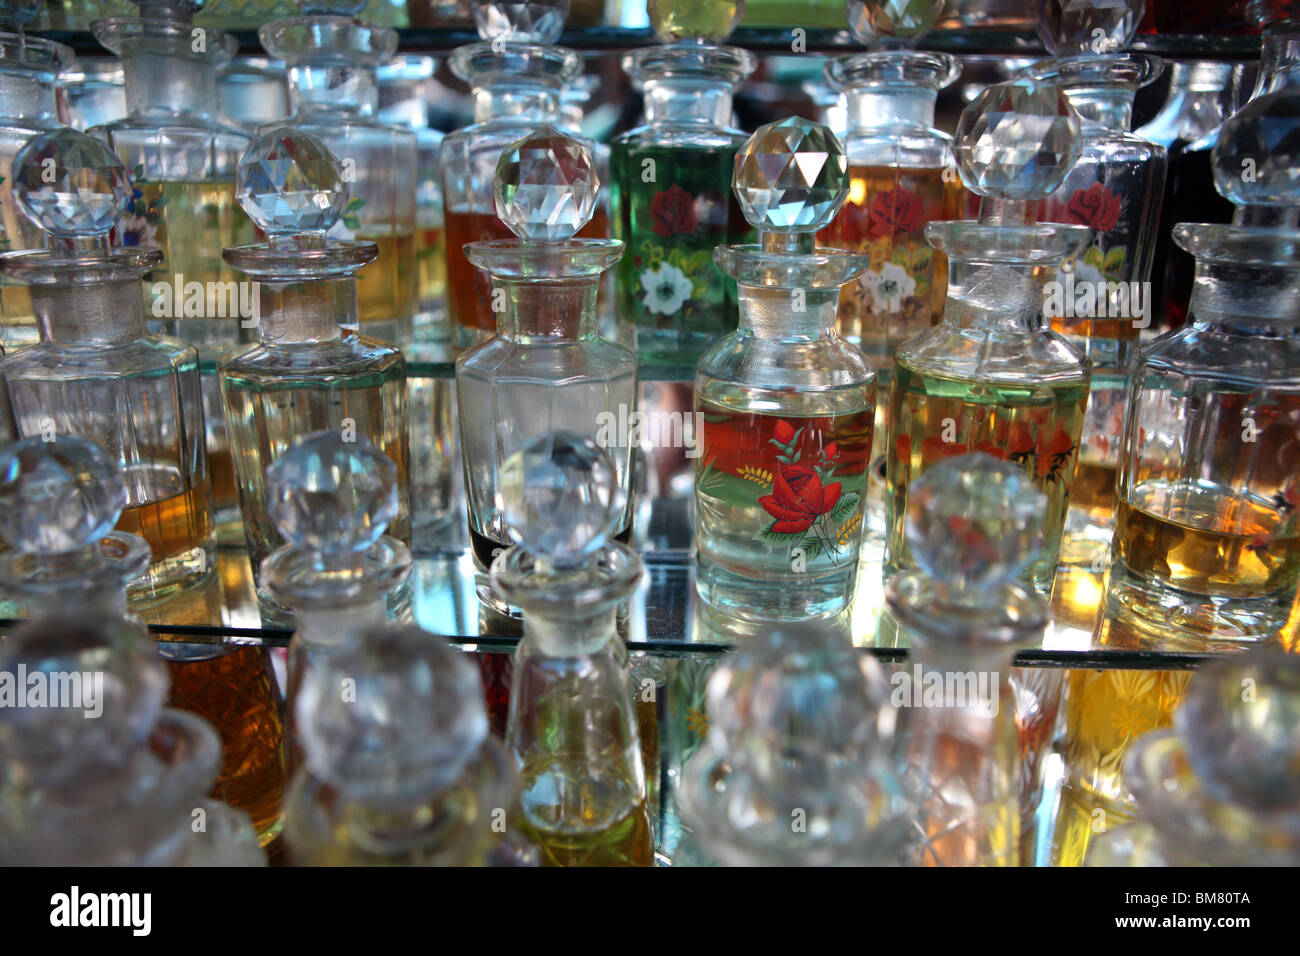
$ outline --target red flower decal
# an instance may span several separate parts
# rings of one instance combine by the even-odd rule
[[[839,482],[824,486],[816,471],[803,465],[781,465],[773,482],[772,494],[759,497],[758,502],[776,521],[771,530],[777,533],[787,534],[801,533],[809,529],[818,517],[832,510],[840,498],[842,487]]]
[[[1086,226],[1093,230],[1108,231],[1116,226],[1121,212],[1121,199],[1100,183],[1095,183],[1084,190],[1076,190],[1071,196],[1066,207],[1066,215],[1071,222]]]
[[[833,461],[838,456],[839,452],[838,447],[836,442],[832,442],[825,446],[823,452],[824,456],[827,461]]]
[[[651,202],[650,212],[654,221],[652,229],[655,234],[668,238],[680,234],[691,234],[697,229],[699,222],[692,196],[680,186],[674,185],[667,190],[656,193]]]
[[[922,201],[915,193],[901,186],[897,186],[892,189],[878,194],[871,204],[869,234],[872,239],[885,237],[891,238],[901,233],[910,233],[920,231],[925,223],[925,219]]]

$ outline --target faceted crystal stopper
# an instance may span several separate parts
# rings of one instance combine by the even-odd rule
[[[553,44],[560,38],[569,10],[569,0],[473,0],[474,17],[479,37],[489,41],[499,38],[508,41],[544,44]]]
[[[1197,777],[1216,798],[1263,812],[1296,812],[1300,805],[1300,737],[1295,732],[1300,723],[1300,656],[1262,649],[1248,655],[1219,661],[1199,671],[1182,706],[1175,714],[1175,722]]]
[[[590,220],[595,210],[600,182],[595,161],[589,146],[551,126],[543,126],[505,148],[496,166],[495,201],[498,215],[520,239],[542,242],[566,242]]]
[[[268,510],[281,534],[290,544],[324,554],[362,553],[373,546],[398,514],[397,465],[362,435],[346,441],[339,431],[316,432],[297,443],[266,469]]]
[[[245,212],[268,236],[326,231],[341,217],[351,190],[338,159],[321,140],[301,130],[286,126],[269,131],[253,141],[240,159],[236,173],[236,195]]]
[[[658,38],[666,44],[681,41],[699,41],[705,43],[718,43],[730,36],[743,17],[745,9],[745,0],[648,0],[647,9],[650,24]]]
[[[929,467],[909,488],[904,533],[914,559],[926,574],[954,591],[977,599],[980,594],[996,600],[1001,590],[1037,559],[1043,546],[1046,498],[1015,465],[981,452],[948,458]]]
[[[124,165],[114,152],[100,140],[72,129],[64,127],[37,135],[28,141],[14,158],[14,197],[24,213],[43,230],[53,236],[70,239],[107,236],[124,211],[132,195],[132,188]]]
[[[443,790],[457,779],[468,760],[481,748],[489,731],[480,675],[466,654],[451,648],[442,638],[411,625],[403,627],[384,626],[362,636],[361,640],[327,656],[305,672],[297,697],[296,715],[308,768],[317,779],[328,782],[353,799],[400,802],[411,797]]]
[[[1038,34],[1047,48],[1055,57],[1116,54],[1128,47],[1145,12],[1145,0],[1039,0]]]
[[[1254,99],[1230,118],[1221,129],[1212,155],[1217,188],[1226,199],[1240,206],[1300,206],[1300,94],[1293,90],[1280,90]]]
[[[1059,87],[1024,79],[989,86],[962,111],[955,137],[955,159],[965,186],[983,197],[1013,200],[1041,199],[1052,194],[1062,184],[1082,152],[1081,119]]]
[[[761,231],[776,233],[814,233],[833,221],[848,194],[849,182],[847,156],[835,135],[825,126],[800,118],[791,118],[759,127],[738,153],[735,161],[734,192],[748,221]]]
[[[845,15],[854,38],[860,43],[870,46],[883,38],[902,39],[916,39],[931,31],[945,7],[945,0],[846,0]]]
[[[48,443],[39,437],[26,438],[7,447],[0,455],[0,534],[17,550],[33,554],[58,554],[80,551],[112,532],[128,499],[118,463],[110,459],[94,442],[68,434]]]
[[[623,504],[613,461],[594,441],[570,432],[556,431],[529,440],[503,463],[499,478],[498,503],[512,540],[527,552],[549,560],[558,567],[576,567],[604,545]]]

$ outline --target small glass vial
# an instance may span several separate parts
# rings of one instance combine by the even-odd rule
[[[963,111],[957,132],[956,159],[964,184],[982,198],[979,220],[931,223],[926,238],[949,258],[948,298],[942,323],[897,348],[889,412],[886,574],[913,566],[904,530],[911,483],[937,461],[981,450],[1019,465],[1047,498],[1044,548],[1029,573],[1035,586],[1046,593],[1054,578],[1088,396],[1091,364],[1078,347],[1045,325],[1042,273],[1081,251],[1090,234],[1084,225],[1035,224],[1038,201],[1056,191],[1082,150],[1079,117],[1060,90],[1028,80],[991,85]]]
[[[696,588],[704,603],[735,616],[753,620],[784,620],[837,615],[851,603],[857,575],[875,414],[876,373],[865,356],[836,332],[836,311],[842,286],[862,274],[867,256],[813,246],[815,233],[833,219],[849,192],[848,160],[838,141],[827,128],[799,118],[759,128],[737,156],[734,191],[746,217],[759,230],[760,245],[722,246],[713,253],[719,269],[739,282],[741,326],[703,354],[696,371],[696,413],[703,419],[703,437],[695,468]]]
[[[922,866],[1015,866],[1020,862],[1020,772],[1015,695],[1010,669],[1016,648],[1040,641],[1051,617],[1045,599],[1014,582],[1038,559],[1048,501],[1019,467],[985,454],[977,453],[944,460],[913,482],[906,518],[908,544],[920,569],[895,574],[886,584],[886,606],[911,647],[909,664],[891,679],[890,703],[898,709],[898,753],[905,789],[916,808],[916,824],[921,837],[914,862]]]
[[[416,221],[417,137],[410,129],[379,122],[374,115],[378,106],[377,68],[395,54],[398,38],[396,30],[353,20],[359,6],[348,0],[298,0],[311,15],[272,21],[258,30],[265,51],[288,65],[292,115],[258,131],[263,134],[286,125],[317,136],[338,157],[351,191],[346,209],[330,226],[330,238],[373,242],[379,251],[373,267],[357,278],[357,310],[349,320],[368,336],[398,346],[410,342],[416,305]]]
[[[1162,649],[1229,647],[1272,637],[1287,618],[1300,573],[1300,383],[1300,327],[1299,195],[1292,174],[1298,160],[1291,147],[1300,124],[1300,93],[1286,88],[1253,100],[1222,127],[1213,155],[1217,189],[1238,207],[1233,226],[1180,224],[1174,229],[1175,242],[1198,258],[1188,323],[1140,350],[1124,432],[1109,598],[1112,612],[1124,612],[1144,641]]]
[[[736,287],[733,279],[714,270],[711,250],[720,245],[750,241],[750,228],[730,192],[735,158],[747,135],[731,126],[733,92],[755,70],[757,59],[745,49],[718,45],[737,23],[743,6],[724,0],[692,4],[652,4],[651,20],[660,39],[669,44],[635,51],[624,58],[623,69],[643,93],[646,123],[613,139],[610,158],[612,234],[626,243],[628,252],[615,268],[615,311],[622,330],[635,334],[638,354],[644,362],[691,368],[706,349],[736,327]]]
[[[219,368],[223,403],[234,456],[248,548],[260,594],[267,593],[260,577],[261,561],[282,544],[267,505],[266,469],[301,438],[322,430],[333,430],[347,440],[363,435],[393,460],[398,472],[398,512],[389,528],[397,538],[410,538],[405,363],[401,351],[357,332],[357,271],[377,256],[374,242],[327,239],[326,233],[346,210],[350,193],[340,162],[321,140],[296,128],[284,127],[258,137],[240,162],[237,174],[237,194],[247,213],[267,235],[268,243],[227,249],[227,262],[259,282],[259,341],[223,356]]]
[[[161,260],[159,250],[111,248],[108,237],[131,198],[131,185],[121,161],[99,140],[67,128],[35,136],[15,159],[14,195],[20,207],[48,235],[49,250],[7,253],[0,260],[4,273],[28,285],[42,341],[0,360],[0,376],[5,384],[17,434],[55,441],[72,434],[90,438],[121,464],[128,497],[117,526],[146,538],[154,556],[147,574],[130,586],[132,601],[156,600],[205,578],[213,568],[212,494],[204,442],[204,423],[198,355],[193,345],[147,333],[139,280]]]
[[[600,184],[588,145],[545,126],[503,149],[496,168],[496,209],[518,238],[466,244],[465,255],[491,278],[492,297],[500,303],[496,336],[461,354],[455,366],[471,541],[477,564],[485,571],[509,540],[498,497],[503,465],[529,438],[564,428],[597,441],[611,456],[622,503],[613,528],[614,537],[625,540],[631,533],[630,484],[632,437],[618,423],[636,409],[637,358],[628,350],[597,336],[597,296],[602,274],[623,255],[622,241],[571,238],[592,216]]]
[[[492,566],[492,585],[502,601],[524,610],[524,636],[515,654],[505,743],[520,768],[521,787],[513,832],[539,847],[542,866],[651,866],[654,859],[643,758],[625,648],[616,631],[616,609],[637,589],[644,572],[637,554],[610,538],[624,508],[616,463],[586,436],[560,431],[545,433],[524,443],[503,466],[499,493],[507,527],[517,546],[505,551]]]

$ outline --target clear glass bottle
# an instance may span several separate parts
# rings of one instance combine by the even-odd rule
[[[711,250],[720,245],[750,241],[752,234],[730,191],[735,157],[747,135],[731,126],[733,92],[756,69],[756,57],[741,48],[719,45],[736,21],[725,16],[735,4],[713,3],[721,19],[701,17],[696,28],[665,5],[657,22],[660,38],[680,41],[635,51],[624,58],[623,69],[642,90],[646,123],[613,139],[610,158],[612,234],[626,243],[629,252],[615,268],[615,312],[629,342],[633,333],[642,361],[691,368],[706,349],[736,327],[736,287],[733,279],[714,270]]]
[[[505,745],[520,767],[520,796],[509,829],[539,847],[542,866],[651,866],[655,859],[643,759],[625,649],[616,632],[616,609],[636,590],[644,573],[641,561],[631,549],[610,539],[625,506],[617,463],[587,436],[556,430],[525,441],[502,467],[500,491],[506,526],[517,546],[505,551],[492,567],[492,586],[503,602],[524,610],[524,636],[515,653]]]
[[[141,602],[161,598],[205,578],[213,568],[212,494],[206,456],[198,354],[192,345],[147,333],[139,280],[161,260],[159,250],[111,248],[107,237],[131,198],[131,185],[121,161],[101,141],[70,129],[62,129],[35,136],[15,159],[14,195],[20,208],[47,233],[48,251],[11,252],[0,258],[0,269],[28,286],[42,341],[0,361],[16,434],[56,440],[71,434],[90,438],[122,464],[128,496],[118,527],[145,537],[154,555],[147,574],[131,585],[130,599]]]
[[[285,127],[259,136],[241,161],[237,173],[237,195],[248,214],[268,236],[268,243],[226,249],[227,262],[260,284],[259,341],[226,354],[218,366],[223,402],[234,457],[248,547],[260,594],[267,595],[260,573],[262,560],[282,543],[270,513],[266,482],[266,469],[300,439],[321,430],[333,430],[346,439],[364,436],[391,458],[397,468],[398,511],[389,528],[396,538],[410,539],[405,363],[401,351],[357,332],[357,271],[377,256],[373,242],[327,239],[326,234],[348,206],[350,191],[338,158],[320,140],[296,127]]]
[[[734,195],[761,238],[758,245],[722,246],[713,254],[720,270],[736,279],[740,290],[740,327],[702,355],[696,373],[696,413],[703,416],[703,434],[695,473],[696,589],[705,603],[741,618],[763,620],[834,616],[852,603],[862,536],[869,460],[875,416],[876,375],[867,357],[837,334],[835,316],[842,286],[863,273],[868,257],[814,246],[814,234],[832,219],[849,193],[848,158],[827,128],[798,118],[759,128],[741,150],[736,165]]]
[[[272,126],[290,126],[318,137],[339,159],[352,192],[346,210],[330,228],[330,238],[369,241],[379,249],[375,264],[357,279],[357,314],[349,319],[368,336],[398,346],[410,342],[416,305],[416,218],[417,140],[412,130],[380,122],[373,116],[378,106],[377,68],[395,53],[398,37],[394,29],[362,23],[351,18],[356,4],[320,2],[299,3],[311,12],[338,9],[342,16],[312,15],[273,21],[259,28],[260,41],[269,54],[288,65],[292,116]]]
[[[1019,464],[1048,499],[1042,555],[1029,572],[1037,589],[1048,591],[1054,577],[1088,396],[1090,363],[1079,348],[1045,325],[1042,273],[1081,251],[1090,234],[1085,226],[1035,223],[1037,203],[1062,183],[1081,151],[1079,117],[1060,90],[1028,80],[991,85],[964,110],[958,126],[955,151],[958,168],[966,187],[982,197],[980,220],[931,223],[926,238],[949,258],[948,298],[942,323],[897,348],[889,411],[886,574],[913,566],[904,531],[911,483],[936,462],[971,451],[983,451]]]
[[[1222,127],[1213,155],[1217,189],[1238,207],[1233,226],[1179,224],[1174,241],[1197,257],[1197,271],[1187,324],[1144,347],[1138,356],[1125,426],[1109,597],[1112,611],[1126,613],[1143,640],[1163,649],[1235,646],[1272,637],[1286,619],[1300,576],[1300,460],[1294,451],[1300,444],[1300,265],[1296,253],[1300,224],[1292,172],[1299,161],[1294,148],[1300,128],[1300,92],[1286,88],[1253,100]]]
[[[1020,862],[1020,772],[1015,693],[1010,671],[1016,648],[1040,641],[1051,617],[1045,599],[1015,582],[1039,558],[1048,501],[1019,467],[986,454],[974,453],[941,461],[913,482],[906,518],[908,544],[919,568],[894,575],[886,584],[886,605],[911,646],[909,664],[891,679],[890,703],[898,709],[898,754],[905,790],[917,808],[916,824],[920,835],[914,863],[923,866],[1015,866]]]
[[[466,244],[465,255],[491,277],[492,295],[501,305],[496,336],[461,354],[455,366],[471,541],[477,565],[485,570],[509,541],[498,498],[502,466],[529,438],[562,428],[597,440],[613,459],[624,502],[615,521],[614,536],[625,541],[631,533],[630,483],[632,435],[618,425],[636,409],[638,364],[632,352],[597,336],[597,294],[602,274],[624,253],[622,241],[571,238],[591,218],[600,185],[588,146],[551,127],[543,127],[502,150],[496,172],[497,211],[519,238]]]

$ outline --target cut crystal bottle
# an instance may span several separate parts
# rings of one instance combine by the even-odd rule
[[[705,603],[741,618],[764,620],[832,616],[847,608],[853,596],[861,543],[876,395],[876,373],[865,356],[836,333],[836,310],[842,286],[863,273],[867,256],[814,246],[814,235],[832,219],[849,193],[848,159],[828,128],[793,118],[760,128],[746,143],[737,159],[734,190],[747,218],[759,231],[760,245],[722,246],[713,253],[719,268],[739,282],[741,326],[703,354],[696,371],[696,412],[703,417],[702,447],[695,463],[696,588]]]

